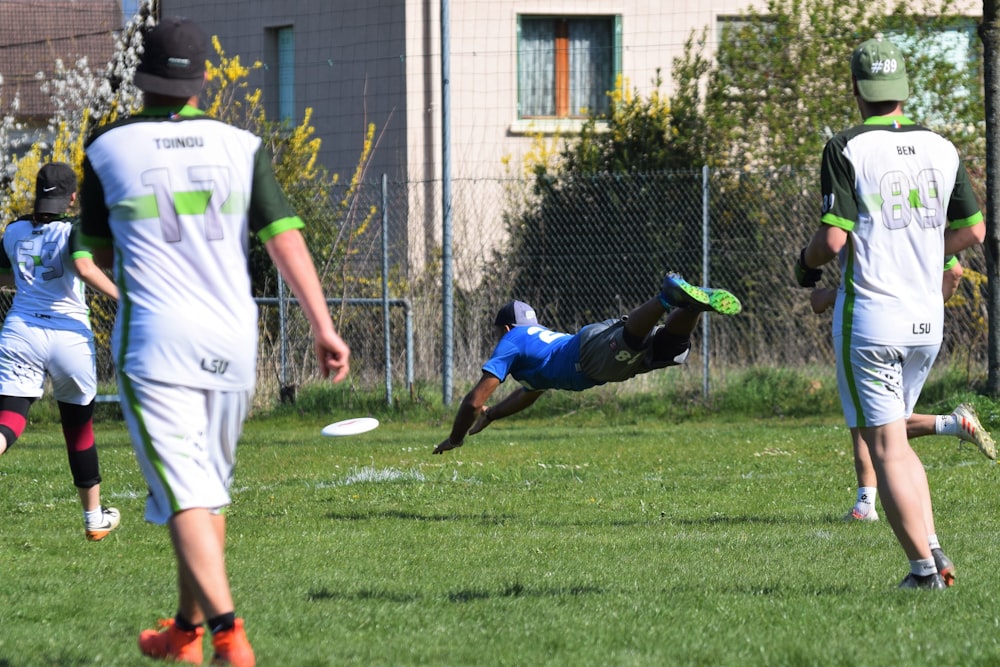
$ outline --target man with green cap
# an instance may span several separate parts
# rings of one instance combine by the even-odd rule
[[[857,47],[851,57],[852,90],[864,123],[834,135],[826,145],[821,162],[822,222],[795,264],[795,276],[801,287],[815,287],[822,274],[820,267],[837,258],[841,275],[832,322],[840,398],[848,427],[858,431],[870,453],[885,514],[909,561],[910,569],[900,588],[943,589],[953,584],[955,567],[942,550],[936,537],[927,474],[907,438],[906,425],[941,345],[944,311],[941,284],[945,258],[983,241],[986,226],[958,151],[949,140],[916,124],[903,113],[902,105],[910,93],[904,58],[896,46],[878,35]]]

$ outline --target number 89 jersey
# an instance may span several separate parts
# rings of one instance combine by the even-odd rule
[[[900,345],[938,344],[942,341],[943,305],[941,294],[941,268],[944,264],[944,232],[947,226],[954,228],[974,225],[983,219],[959,154],[950,141],[902,116],[872,116],[865,123],[835,135],[825,146],[820,177],[823,197],[823,223],[847,230],[849,239],[840,254],[841,283],[834,314],[834,335],[877,344]]]
[[[188,105],[176,113],[158,116],[156,109],[99,130],[86,143],[81,202],[83,233],[94,249],[114,245],[114,274],[121,293],[113,340],[113,350],[120,372],[168,383],[205,389],[242,390],[254,387],[257,338],[257,309],[253,300],[248,265],[249,232],[255,232],[263,241],[282,231],[302,226],[276,183],[267,152],[256,135],[208,117]]]

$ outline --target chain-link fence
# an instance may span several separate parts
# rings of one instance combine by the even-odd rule
[[[833,364],[830,314],[813,314],[807,292],[794,284],[792,264],[819,224],[820,197],[816,170],[775,170],[762,173],[702,170],[641,175],[614,174],[551,182],[462,180],[452,184],[455,327],[452,371],[457,385],[473,383],[493,346],[491,323],[498,306],[515,297],[534,305],[542,322],[555,329],[573,331],[590,321],[619,316],[658,292],[664,272],[674,269],[693,281],[730,288],[744,301],[744,313],[732,319],[709,315],[706,330],[699,330],[689,365],[711,375],[754,366],[789,367]],[[355,383],[370,388],[391,382],[393,387],[407,387],[410,380],[439,385],[443,362],[439,241],[440,221],[440,183],[373,184],[358,191],[356,208],[380,211],[365,230],[347,224],[336,229],[340,238],[353,237],[353,250],[342,257],[332,281],[336,320],[353,350]],[[977,376],[986,364],[985,260],[979,247],[964,254],[965,280],[947,308],[945,338],[938,364],[957,364]],[[298,324],[285,339],[268,334],[261,349],[261,382],[279,376],[274,353],[281,341],[297,350],[290,384],[308,382],[312,366],[303,323]],[[385,296],[403,301],[405,307],[387,309],[355,304],[350,299]],[[980,193],[985,177],[974,161],[968,168]],[[827,270],[822,284],[836,286],[837,270]]]
[[[455,329],[452,373],[459,390],[476,379],[495,342],[490,324],[498,307],[514,297],[531,303],[545,325],[570,332],[588,322],[621,315],[656,293],[666,270],[678,271],[691,281],[729,288],[743,300],[745,310],[737,317],[708,316],[708,326],[698,330],[689,366],[715,374],[757,366],[796,367],[833,364],[829,314],[812,314],[807,291],[795,285],[791,266],[817,226],[819,214],[818,174],[814,171],[775,170],[764,173],[696,170],[642,175],[615,174],[549,182],[458,181],[453,184]],[[307,235],[339,330],[352,348],[352,384],[360,390],[388,389],[387,399],[405,397],[415,382],[440,387],[442,372],[442,295],[440,253],[440,183],[379,183],[331,193],[328,208],[341,211],[336,215],[309,214]],[[269,403],[318,378],[307,322],[264,258],[261,274],[258,402]],[[985,260],[979,247],[964,254],[965,280],[947,308],[945,338],[938,364],[960,365],[972,376],[982,375],[986,360]],[[95,297],[93,311],[102,393],[115,393],[113,366],[108,347],[114,304]],[[974,161],[968,169],[981,193],[983,172]],[[827,270],[822,284],[836,285],[836,270]]]

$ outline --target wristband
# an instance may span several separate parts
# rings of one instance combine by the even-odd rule
[[[822,276],[822,270],[818,268],[812,268],[807,265],[805,261],[805,248],[803,248],[798,259],[795,264],[794,268],[794,272],[796,280],[800,286],[810,288],[815,286]]]

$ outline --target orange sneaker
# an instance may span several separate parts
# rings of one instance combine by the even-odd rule
[[[177,662],[198,665],[203,664],[203,652],[202,639],[204,635],[204,628],[199,627],[189,633],[177,629],[172,618],[158,620],[159,629],[147,629],[140,633],[138,643],[142,654],[148,657],[157,658]]]
[[[238,618],[231,630],[222,631],[213,635],[212,639],[214,655],[211,665],[228,665],[234,667],[255,667],[255,658],[254,653],[245,633],[243,619]]]

